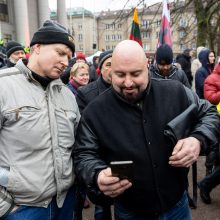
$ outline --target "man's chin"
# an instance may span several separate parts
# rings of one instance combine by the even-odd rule
[[[124,99],[129,102],[131,103],[135,103],[138,99],[138,97],[134,95],[127,94],[123,94]]]

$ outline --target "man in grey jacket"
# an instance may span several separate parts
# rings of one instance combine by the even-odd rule
[[[59,79],[64,70],[68,66],[68,62],[74,53],[75,47],[72,36],[68,34],[67,30],[56,22],[46,21],[43,25],[34,35],[30,43],[31,49],[29,61],[27,65],[19,60],[15,67],[0,71],[0,85],[1,89],[0,100],[0,217],[6,220],[18,219],[27,220],[38,220],[55,219],[73,220],[73,210],[75,201],[73,184],[74,178],[71,154],[74,141],[75,131],[79,121],[80,115],[74,96],[68,88]]]

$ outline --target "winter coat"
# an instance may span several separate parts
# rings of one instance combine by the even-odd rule
[[[220,103],[220,63],[218,63],[215,68],[212,74],[209,75],[206,79],[204,85],[204,95],[205,99],[206,99],[212,103],[212,104],[217,105]]]
[[[75,96],[79,93],[78,92],[77,90],[78,90],[74,85],[69,82],[68,82],[67,86]]]
[[[196,92],[198,96],[202,99],[204,99],[204,82],[207,77],[211,74],[211,70],[210,65],[208,58],[210,51],[209,49],[203,49],[199,54],[199,59],[202,65],[196,72],[195,78],[195,82]]]
[[[76,95],[76,100],[79,107],[80,113],[81,113],[88,104],[89,103],[106,90],[112,85],[106,82],[105,82],[101,74],[100,76],[96,81],[92,82],[85,86],[79,88],[77,92],[78,92],[77,97]]]
[[[150,76],[153,78],[165,79],[169,79],[176,80],[180,82],[187,87],[190,88],[190,85],[187,78],[185,73],[183,73],[185,72],[179,69],[174,65],[172,65],[172,67],[170,71],[170,74],[167,76],[165,76],[161,75],[159,70],[156,64],[155,65],[151,65],[150,68]]]
[[[200,47],[198,47],[197,50],[197,58],[192,61],[191,66],[191,70],[193,78],[192,87],[195,92],[195,76],[196,72],[201,66],[201,64],[198,58],[199,53],[205,48],[202,46]]]
[[[74,161],[76,174],[85,184],[89,190],[97,192],[97,195],[101,194],[97,187],[97,174],[103,169],[109,166],[110,161],[132,160],[134,163],[133,177],[133,186],[114,199],[116,202],[120,203],[126,208],[147,217],[157,216],[173,207],[179,201],[187,187],[187,176],[188,170],[184,168],[171,167],[168,162],[174,146],[171,142],[169,138],[164,136],[164,132],[167,124],[192,105],[196,105],[196,113],[185,123],[186,127],[182,130],[188,130],[187,136],[194,136],[203,143],[203,147],[212,145],[217,142],[217,137],[220,133],[220,119],[215,107],[205,100],[201,100],[189,89],[183,86],[181,83],[174,80],[160,80],[152,79],[146,91],[141,109],[138,105],[129,103],[116,93],[112,87],[106,91],[89,104],[84,111],[77,131],[76,144],[74,151]],[[184,133],[181,138],[185,138]]]
[[[80,114],[74,96],[68,88],[58,79],[51,81],[46,90],[32,77],[32,72],[19,60],[15,67],[10,68],[0,71],[0,83],[1,87],[0,100],[0,167],[6,168],[9,172],[7,191],[10,193],[15,203],[24,205],[40,207],[47,207],[55,194],[58,207],[62,207],[67,192],[72,185],[75,177],[73,171],[71,154],[73,145],[75,140],[75,131],[79,120]],[[0,210],[3,203],[0,196]],[[8,201],[6,197],[4,201]]]
[[[199,60],[198,56],[200,52],[204,49],[206,48],[204,47],[200,46],[202,47],[198,47],[197,50],[197,55],[196,59],[193,60],[191,64],[191,71],[193,76],[195,76],[196,72],[201,66],[201,62]]]
[[[182,69],[185,73],[187,77],[188,81],[190,85],[191,86],[192,86],[192,82],[193,78],[191,70],[191,57],[189,55],[183,54],[179,54],[176,58],[176,62],[180,64]]]

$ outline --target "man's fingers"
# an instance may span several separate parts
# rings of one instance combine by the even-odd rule
[[[182,148],[183,142],[182,140],[179,140],[175,146],[173,150],[172,155],[174,155],[178,153]]]

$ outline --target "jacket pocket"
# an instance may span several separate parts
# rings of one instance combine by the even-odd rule
[[[39,112],[41,110],[40,107],[34,106],[21,106],[11,109],[8,110],[4,112],[4,123],[5,125],[9,125],[20,120],[25,119],[27,121],[31,120],[36,116],[36,112]]]

